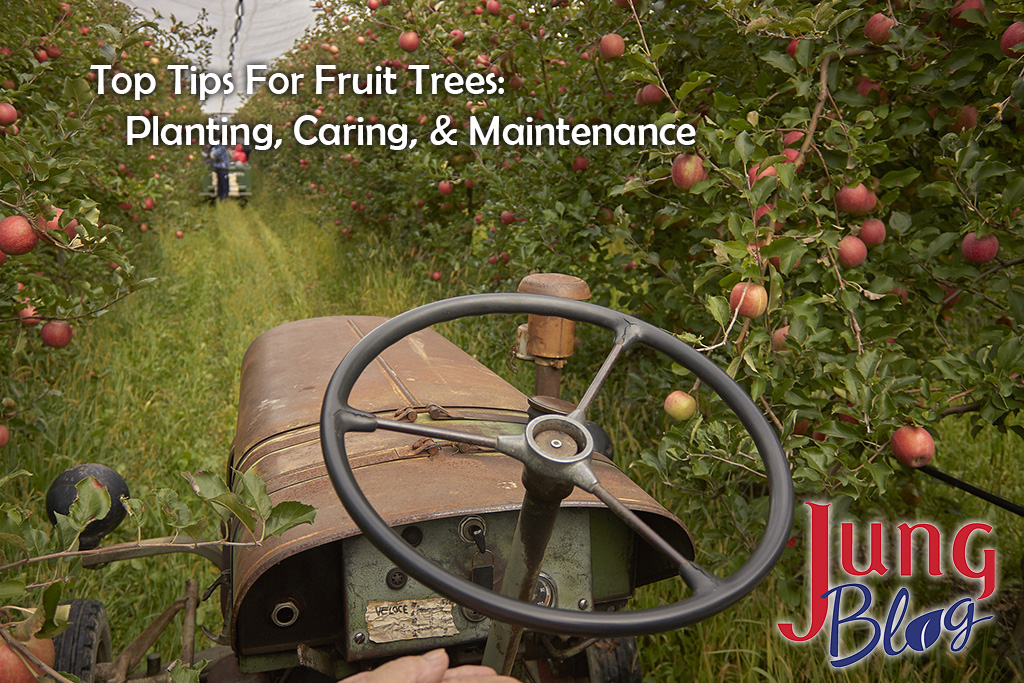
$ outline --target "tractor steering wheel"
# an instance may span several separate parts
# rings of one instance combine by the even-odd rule
[[[593,304],[550,296],[525,294],[480,294],[442,300],[406,312],[381,324],[358,342],[342,360],[329,382],[321,413],[321,441],[327,471],[343,505],[370,542],[404,571],[440,594],[496,620],[548,633],[600,637],[647,635],[676,629],[699,621],[725,610],[750,592],[774,566],[790,537],[795,496],[788,464],[776,433],[745,391],[713,362],[668,332],[630,316]],[[377,514],[357,484],[345,450],[344,436],[351,431],[372,432],[378,428],[482,446],[521,460],[529,472],[548,481],[574,484],[594,494],[639,534],[672,561],[693,594],[674,604],[633,611],[590,612],[544,607],[506,597],[446,571],[414,549]],[[765,467],[770,498],[767,524],[758,545],[740,568],[725,578],[716,577],[680,554],[602,487],[590,465],[593,440],[585,424],[588,408],[621,352],[638,342],[655,349],[692,372],[732,409],[752,438]],[[558,317],[603,327],[615,333],[614,346],[574,411],[567,416],[543,415],[530,421],[522,435],[491,437],[432,426],[380,418],[347,405],[350,392],[362,372],[382,351],[405,337],[435,324],[475,315],[524,313]],[[551,430],[560,436],[552,448]]]

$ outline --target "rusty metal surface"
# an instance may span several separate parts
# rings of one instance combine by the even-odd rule
[[[587,300],[591,294],[589,287],[582,279],[574,276],[558,273],[534,273],[526,276],[521,280],[517,288],[517,292],[555,296],[577,300]]]
[[[575,341],[575,323],[567,319],[549,316],[529,315],[526,351],[536,357],[551,359],[567,359],[573,354]],[[584,281],[576,277],[557,273],[536,273],[524,277],[517,289],[522,293],[547,295],[578,300],[589,299],[590,289]],[[546,393],[557,396],[557,391],[552,392],[550,387],[545,387],[544,392],[539,385],[536,393]]]
[[[272,501],[299,500],[319,509],[314,525],[301,525],[254,548],[231,549],[232,587],[229,634],[239,646],[239,614],[249,592],[259,578],[289,557],[360,533],[338,500],[325,469],[320,446],[318,420],[325,386],[344,353],[364,334],[381,323],[384,318],[356,317],[303,320],[272,329],[252,344],[243,361],[238,429],[233,446],[231,470],[240,473],[253,468],[265,482]],[[346,449],[362,490],[389,525],[409,524],[432,519],[517,510],[523,502],[522,464],[504,455],[483,451],[462,452],[451,443],[425,449],[417,436],[379,430],[372,433],[351,433],[346,440]],[[415,334],[391,348],[355,383],[351,405],[387,417],[406,405],[421,408],[418,420],[429,421],[427,406],[435,404],[434,414],[450,429],[489,435],[521,432],[527,420],[527,398],[439,334],[429,330]],[[684,526],[605,458],[596,457],[593,468],[607,489],[632,509],[641,514],[689,557],[693,556],[692,542]],[[637,584],[669,576],[656,556],[637,550]],[[563,504],[574,507],[603,507],[596,498],[577,489]],[[446,418],[438,409],[458,417]]]
[[[267,331],[252,343],[242,361],[238,419],[232,451],[238,457],[263,440],[300,427],[317,424],[322,400],[329,379],[345,354],[360,338],[383,322],[386,318],[366,316],[316,318],[291,322]],[[418,407],[431,403],[448,408],[481,407],[526,410],[525,397],[468,354],[432,330],[425,330],[407,338],[384,352],[356,383],[351,395],[351,405],[370,412],[394,411],[407,406]]]
[[[348,445],[359,484],[383,519],[391,525],[409,524],[431,519],[516,510],[523,504],[522,464],[504,455],[488,452],[459,453],[453,446],[440,449],[437,455],[411,455],[416,436],[380,432],[352,435]],[[360,533],[337,499],[321,459],[319,440],[311,433],[311,440],[293,446],[284,452],[269,454],[253,465],[264,480],[274,504],[283,500],[300,500],[319,508],[315,523],[294,528],[281,537],[268,539],[258,549],[235,549],[233,567],[233,615],[238,615],[240,604],[255,581],[271,567],[294,554]],[[597,458],[593,468],[607,489],[633,510],[641,513],[689,557],[693,556],[692,542],[681,523],[605,458]],[[603,507],[599,500],[578,489],[562,505],[573,507]],[[638,563],[638,583],[653,581],[651,574],[660,574],[656,555]],[[466,422],[448,423],[456,428],[470,430]],[[300,468],[291,466],[295,463],[304,463]]]

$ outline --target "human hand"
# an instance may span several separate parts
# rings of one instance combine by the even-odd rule
[[[442,683],[450,681],[461,683],[516,683],[515,679],[498,675],[489,667],[477,665],[467,665],[448,669],[448,656],[445,650],[438,649],[418,656],[407,656],[389,662],[371,671],[362,672],[344,679],[339,683]]]

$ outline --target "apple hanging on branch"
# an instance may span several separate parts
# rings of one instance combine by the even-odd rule
[[[696,413],[697,405],[696,400],[689,394],[680,390],[674,390],[666,398],[664,402],[664,408],[667,414],[674,420],[680,422],[690,419]]]
[[[21,656],[8,642],[17,636],[6,630],[4,639],[0,641],[0,679],[5,683],[35,683],[37,675],[44,674],[35,663],[30,663],[31,670]],[[36,657],[49,667],[53,667],[55,660],[55,647],[52,639],[38,639],[32,636],[28,641],[17,641],[24,646]]]
[[[933,438],[926,428],[906,425],[898,428],[892,436],[890,444],[897,461],[908,467],[917,468],[927,464],[932,460],[935,448]]]
[[[764,314],[767,308],[768,300],[767,292],[763,286],[757,283],[745,282],[740,282],[733,287],[730,293],[729,302],[731,311],[738,312],[739,317],[750,318],[757,318]]]

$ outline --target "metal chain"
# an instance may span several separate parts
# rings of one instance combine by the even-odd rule
[[[235,55],[235,51],[243,21],[244,11],[244,0],[237,0],[235,11],[236,15],[233,33],[230,40],[228,58],[228,73],[233,74]],[[223,111],[226,97],[226,93],[222,93],[221,111]]]

